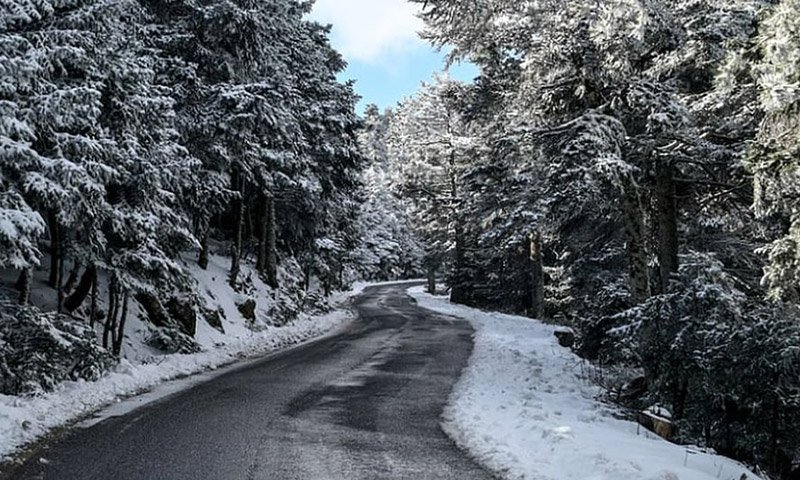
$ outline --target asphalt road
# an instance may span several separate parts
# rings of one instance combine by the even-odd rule
[[[418,308],[404,293],[405,285],[369,288],[357,302],[360,317],[347,332],[259,361],[119,417],[113,417],[87,428],[75,428],[35,454],[7,478],[17,480],[232,480],[489,479],[493,478],[460,451],[439,427],[442,409],[472,350],[470,325]]]

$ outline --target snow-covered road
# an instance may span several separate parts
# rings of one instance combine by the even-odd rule
[[[14,480],[40,479],[103,480],[266,480],[301,479],[305,480],[416,479],[491,479],[490,475],[466,456],[440,428],[440,418],[449,394],[471,355],[471,328],[469,323],[418,309],[404,293],[407,286],[381,286],[369,288],[356,304],[360,315],[348,331],[240,368],[139,408],[73,429],[30,457],[23,466],[7,474]]]

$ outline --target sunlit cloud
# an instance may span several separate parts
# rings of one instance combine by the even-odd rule
[[[425,47],[425,42],[417,35],[423,28],[423,21],[416,16],[420,5],[410,3],[406,0],[318,0],[310,17],[322,23],[333,25],[332,40],[334,47],[341,52],[347,60],[376,64],[386,64],[390,58],[408,51]]]

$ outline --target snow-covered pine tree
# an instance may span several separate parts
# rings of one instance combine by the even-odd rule
[[[131,20],[129,33],[116,42],[109,42],[101,121],[119,147],[108,162],[118,174],[106,188],[111,214],[103,226],[106,242],[104,255],[97,265],[110,274],[109,306],[125,305],[130,298],[142,294],[167,296],[192,291],[194,286],[180,260],[180,255],[197,244],[191,230],[191,220],[184,194],[197,179],[193,173],[199,163],[180,145],[170,85],[159,84],[155,68],[157,61],[141,41],[140,25],[144,24],[143,13],[134,2],[127,17]],[[114,352],[119,355],[124,332],[125,308],[118,310],[118,318],[113,315],[115,309],[110,307],[106,325]]]
[[[203,161],[202,176],[215,186],[210,202],[198,201],[208,194],[202,186],[195,185],[192,195],[194,219],[202,244],[201,265],[207,257],[207,241],[210,225],[232,240],[231,280],[235,285],[241,260],[254,251],[259,269],[269,284],[277,286],[278,249],[313,260],[316,240],[344,230],[332,225],[347,221],[349,213],[337,214],[338,221],[329,222],[326,217],[355,192],[360,162],[354,135],[356,124],[352,86],[339,84],[334,76],[345,65],[327,42],[327,29],[303,19],[310,6],[304,2],[291,1],[249,2],[211,2],[201,5],[186,0],[169,3],[145,2],[157,21],[155,42],[166,58],[164,73],[177,81],[179,128],[182,140],[192,155]],[[222,184],[235,195],[220,194]],[[327,222],[331,227],[320,228]]]
[[[426,249],[425,267],[434,273],[443,265],[452,265],[450,276],[454,288],[451,293],[454,301],[466,301],[468,295],[457,278],[468,275],[466,258],[467,252],[462,190],[463,177],[473,144],[473,136],[458,106],[466,92],[464,85],[442,74],[429,84],[425,84],[416,95],[402,102],[394,114],[389,131],[389,154],[396,166],[400,189],[404,197],[409,199],[416,230],[424,241]]]
[[[46,220],[50,254],[50,283],[59,293],[59,304],[62,296],[63,269],[65,253],[79,244],[90,244],[98,241],[97,227],[106,210],[102,187],[115,173],[104,162],[112,153],[114,145],[100,125],[103,72],[100,57],[104,41],[115,32],[119,8],[116,2],[94,1],[74,1],[56,5],[51,2],[14,2],[9,11],[13,13],[5,18],[1,35],[4,84],[3,98],[18,120],[2,165],[4,181],[14,184],[30,206]],[[31,275],[22,275],[27,281]],[[21,282],[23,291],[27,282]]]
[[[255,249],[258,267],[269,284],[277,287],[279,247],[292,256],[313,251],[321,240],[332,239],[340,246],[314,261],[331,271],[343,272],[345,256],[357,236],[352,218],[361,162],[356,143],[353,86],[337,83],[336,75],[345,65],[327,42],[327,29],[303,19],[311,6],[305,2],[214,1],[73,1],[63,2],[11,2],[0,32],[0,61],[2,65],[3,151],[0,160],[4,252],[2,266],[23,269],[19,284],[24,302],[30,289],[31,269],[39,260],[38,241],[46,234],[51,260],[51,280],[65,309],[76,312],[92,292],[91,318],[94,323],[99,271],[110,274],[105,343],[118,354],[124,334],[124,318],[129,296],[192,292],[194,287],[177,257],[200,242],[202,263],[208,260],[211,223],[234,244],[232,284],[240,261]],[[341,284],[329,273],[325,281],[331,289]],[[224,214],[233,211],[235,220],[227,221]],[[308,223],[291,221],[296,213]]]
[[[283,235],[294,240],[289,243],[291,249],[302,254],[304,271],[320,278],[324,291],[341,286],[346,261],[357,241],[357,228],[355,222],[357,207],[352,201],[360,188],[360,173],[364,166],[364,160],[357,143],[358,118],[354,112],[357,99],[351,83],[340,84],[336,78],[346,65],[340,54],[332,48],[327,37],[329,28],[303,19],[294,37],[285,38],[292,77],[300,99],[297,110],[306,147],[301,153],[302,170],[296,169],[284,176],[282,195],[287,200],[280,204],[287,210],[285,218],[296,219],[285,224],[293,230]],[[301,2],[293,14],[300,16],[308,11],[309,5]]]
[[[761,104],[766,116],[759,133],[758,143],[751,156],[750,166],[755,176],[756,186],[755,204],[757,213],[769,223],[782,225],[777,232],[766,232],[772,241],[761,250],[768,262],[763,279],[772,298],[800,302],[799,264],[800,221],[798,217],[800,168],[798,161],[798,133],[800,129],[800,115],[797,110],[800,105],[800,73],[797,68],[797,61],[800,56],[800,33],[798,29],[800,2],[789,0],[779,2],[770,9],[760,27],[759,45],[762,55],[760,62],[756,65]]]
[[[482,67],[470,114],[480,133],[476,167],[465,176],[466,209],[485,222],[477,230],[479,278],[500,279],[470,286],[495,290],[487,304],[498,307],[498,298],[513,296],[502,280],[522,278],[518,251],[504,251],[509,238],[520,244],[534,224],[543,232],[545,270],[556,272],[569,292],[560,287],[544,290],[576,301],[568,302],[579,327],[579,346],[585,354],[596,357],[609,330],[623,322],[629,328],[613,331],[633,344],[634,366],[646,365],[653,390],[647,400],[671,404],[688,438],[714,446],[744,460],[761,463],[780,475],[788,472],[786,460],[796,456],[796,448],[786,435],[794,425],[781,411],[792,411],[795,381],[772,353],[752,353],[751,363],[768,366],[769,374],[731,365],[727,351],[743,352],[755,344],[774,345],[793,364],[795,356],[784,348],[796,335],[777,317],[795,318],[791,305],[764,303],[757,276],[761,266],[753,252],[765,237],[775,240],[761,251],[770,262],[763,280],[775,299],[796,300],[795,168],[795,22],[797,3],[750,0],[696,2],[619,0],[595,3],[575,0],[457,2],[449,0],[420,0],[428,27],[426,36],[439,46],[453,45],[452,59],[467,58]],[[761,403],[730,384],[732,371],[748,371],[747,385],[771,400]],[[754,190],[746,165],[756,174],[756,210],[766,222],[753,222],[749,208]],[[782,331],[780,342],[765,337],[746,340],[736,332]],[[768,115],[748,162],[744,161],[760,122],[762,105]],[[782,387],[773,390],[763,381],[765,374]],[[628,264],[627,282],[618,266]],[[758,31],[762,51],[754,47]]]
[[[382,114],[375,105],[369,105],[365,113],[362,128],[359,137],[362,152],[370,163],[363,174],[364,198],[359,210],[358,226],[360,234],[357,249],[353,254],[355,259],[354,266],[361,277],[373,280],[392,280],[412,277],[421,273],[423,250],[412,229],[405,202],[399,198],[395,192],[396,186],[392,174],[394,170],[388,154],[388,130],[394,116],[391,110]]]
[[[24,158],[30,159],[28,165],[38,163],[38,154],[31,148],[30,143],[33,139],[33,133],[29,125],[18,117],[19,108],[13,100],[5,99],[0,101],[2,123],[0,123],[0,141],[2,145],[0,153],[0,217],[0,268],[12,268],[26,271],[39,264],[40,252],[38,248],[38,241],[45,231],[45,223],[41,216],[26,202],[18,180],[21,175],[20,166],[25,163]],[[22,296],[23,301],[27,301],[27,293]],[[7,57],[2,57],[0,61],[5,63]]]
[[[530,142],[537,132],[563,132],[560,127],[590,112],[614,116],[626,127],[626,140],[617,166],[596,162],[598,172],[610,166],[609,175],[619,167],[634,173],[625,189],[617,189],[618,213],[607,212],[626,224],[631,291],[640,302],[653,291],[663,291],[678,263],[680,211],[676,207],[677,190],[690,188],[691,184],[676,185],[678,180],[699,178],[702,186],[720,186],[710,194],[713,198],[731,196],[723,187],[737,184],[708,177],[705,167],[694,168],[697,164],[725,162],[725,151],[733,150],[712,126],[700,125],[687,107],[712,92],[712,84],[699,81],[712,76],[721,63],[740,55],[752,33],[759,2],[737,2],[732,5],[700,5],[695,2],[658,2],[618,1],[595,5],[566,0],[541,1],[534,5],[498,0],[479,5],[445,1],[425,2],[424,16],[429,26],[428,36],[438,45],[455,44],[454,57],[466,57],[482,65],[483,82],[502,92],[486,96],[506,106],[494,109],[506,118],[496,124],[509,126],[506,136],[517,138],[526,131]],[[658,275],[649,276],[650,250],[659,266]],[[586,177],[574,176],[574,180],[585,184],[575,190],[598,190],[589,184]],[[726,155],[732,159],[717,170],[736,169],[735,151]],[[719,108],[724,108],[722,95],[715,96]],[[652,205],[641,198],[656,198]],[[745,141],[737,145],[739,157]],[[646,227],[652,217],[652,233]],[[746,95],[740,95],[739,101],[746,101]],[[546,171],[558,170],[557,164]]]

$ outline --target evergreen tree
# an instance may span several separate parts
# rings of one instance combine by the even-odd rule
[[[60,292],[63,273],[64,252],[78,244],[99,244],[101,235],[96,231],[109,209],[103,195],[105,183],[117,173],[105,162],[114,155],[116,145],[101,125],[104,43],[116,34],[117,20],[127,5],[101,1],[76,1],[55,5],[48,2],[19,2],[12,11],[2,31],[4,86],[3,99],[19,121],[9,132],[14,148],[6,149],[1,173],[24,197],[26,202],[46,220],[50,254],[50,284]],[[27,290],[26,282],[20,282],[23,292]],[[31,275],[22,275],[27,281]]]
[[[303,1],[227,1],[72,0],[65,2],[6,2],[0,22],[0,107],[2,111],[0,163],[0,267],[20,269],[20,301],[27,302],[41,246],[47,246],[50,259],[50,285],[56,292],[59,307],[75,315],[87,314],[93,327],[104,302],[103,345],[117,355],[121,353],[126,318],[133,298],[147,308],[179,294],[196,300],[195,283],[181,257],[199,246],[199,265],[208,266],[211,235],[230,245],[230,283],[236,288],[247,288],[238,272],[254,253],[256,268],[270,286],[277,289],[280,258],[305,258],[309,274],[319,278],[327,292],[342,285],[359,234],[355,216],[363,160],[357,145],[356,97],[350,84],[340,84],[335,77],[346,65],[327,40],[328,29],[305,19],[312,5]],[[108,278],[106,302],[98,298],[102,280]],[[91,294],[90,312],[80,308]]]
[[[373,280],[387,280],[410,278],[421,273],[423,252],[422,245],[412,230],[411,219],[407,213],[406,203],[395,193],[397,179],[393,178],[395,167],[389,156],[388,138],[390,126],[395,117],[391,109],[382,115],[376,106],[372,105],[367,108],[362,130],[359,136],[362,153],[371,163],[363,172],[364,196],[359,212],[358,225],[360,233],[360,240],[353,255],[355,265],[361,277]]]
[[[800,54],[800,35],[797,30],[800,3],[793,1],[781,1],[771,8],[761,26],[759,43],[763,57],[757,66],[760,100],[766,116],[759,134],[757,147],[752,155],[751,167],[756,179],[756,212],[769,223],[780,225],[777,231],[768,232],[771,242],[763,247],[761,251],[768,261],[763,280],[769,289],[771,297],[795,302],[800,301],[797,278],[800,273],[798,259],[798,235],[800,231],[800,221],[797,217],[798,207],[798,163],[797,158],[798,108],[798,72],[796,60]]]
[[[464,95],[464,86],[444,76],[436,79],[432,84],[424,85],[417,95],[403,102],[394,114],[389,133],[389,154],[395,163],[402,193],[410,199],[411,213],[415,220],[417,231],[424,240],[426,250],[425,267],[434,274],[442,265],[453,264],[452,277],[458,277],[466,274],[466,245],[464,212],[462,208],[463,193],[462,186],[465,169],[462,161],[473,147],[473,138],[458,106]],[[454,297],[464,299],[462,290],[452,291]]]
[[[453,45],[451,60],[467,59],[481,66],[481,74],[457,108],[473,133],[473,147],[454,158],[460,172],[459,211],[473,219],[465,225],[467,275],[453,275],[453,287],[468,292],[452,299],[550,318],[577,326],[579,351],[588,357],[617,362],[621,352],[631,367],[643,368],[652,389],[642,401],[670,405],[687,441],[704,443],[785,476],[797,449],[787,435],[795,423],[781,412],[792,411],[796,381],[783,368],[795,360],[785,346],[796,341],[791,325],[797,296],[794,148],[795,32],[796,3],[747,0],[710,2],[618,0],[596,3],[575,0],[458,2],[449,0],[420,1],[428,28],[424,35],[438,46]],[[741,361],[768,366],[771,385],[751,369],[732,366],[726,351],[740,351]],[[752,375],[741,390],[729,383],[731,370],[741,368]],[[775,303],[765,301],[759,278],[763,263],[756,250],[768,261],[762,283]],[[779,367],[773,352],[781,351],[788,363]],[[755,344],[771,345],[770,352],[755,353]],[[768,331],[783,331],[781,342],[769,337]],[[764,403],[744,392],[760,390]],[[752,199],[761,222],[753,222]],[[739,332],[755,335],[747,341]]]

